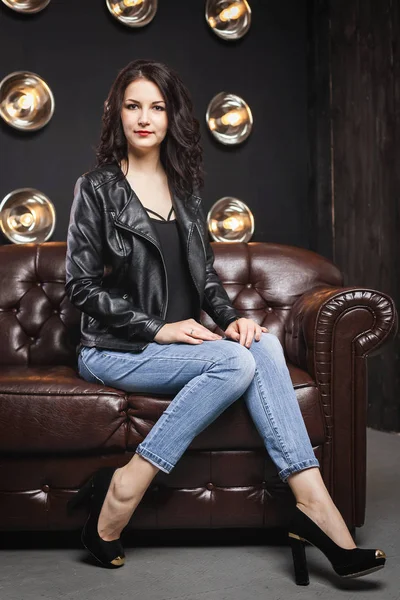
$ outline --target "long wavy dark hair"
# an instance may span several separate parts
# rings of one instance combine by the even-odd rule
[[[165,64],[149,59],[139,59],[132,61],[119,72],[111,88],[104,105],[100,142],[95,149],[97,163],[95,168],[111,163],[121,164],[121,158],[127,162],[128,147],[120,116],[126,87],[133,81],[139,78],[143,78],[153,82],[158,86],[165,101],[168,120],[168,129],[160,148],[160,158],[168,178],[178,194],[184,197],[187,193],[192,194],[200,191],[204,184],[203,151],[200,142],[200,128],[199,121],[193,116],[193,103],[189,92],[177,73]]]

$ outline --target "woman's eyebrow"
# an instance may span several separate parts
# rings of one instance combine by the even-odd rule
[[[140,103],[139,101],[132,99],[128,99],[125,101],[130,101],[138,103]],[[158,101],[153,101],[152,104],[160,103],[161,102],[165,102],[164,100],[160,100]]]

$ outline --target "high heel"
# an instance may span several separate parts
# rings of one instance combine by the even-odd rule
[[[308,542],[322,551],[331,563],[334,570],[339,576],[349,578],[362,576],[383,568],[386,561],[386,556],[384,552],[378,549],[362,549],[358,548],[346,549],[339,546],[321,530],[319,526],[300,509],[296,506],[295,511],[291,520],[288,533],[292,552],[296,585],[309,585],[309,580],[305,547],[305,542]]]
[[[309,585],[309,576],[306,557],[304,544],[304,540],[303,540],[294,534],[289,533],[289,539],[291,547],[293,561],[295,574],[295,580],[297,585]]]
[[[98,533],[98,524],[99,516],[113,476],[117,467],[103,467],[96,472],[73,497],[67,502],[67,511],[69,513],[86,500],[90,499],[90,513],[82,531],[81,540],[86,549],[91,553],[102,566],[109,568],[117,568],[123,566],[125,559],[125,554],[120,539],[109,541],[103,540]]]

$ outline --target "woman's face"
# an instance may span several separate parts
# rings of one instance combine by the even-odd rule
[[[131,83],[126,87],[121,112],[121,119],[124,132],[128,143],[128,147],[135,150],[139,150],[143,153],[160,145],[164,138],[167,132],[168,122],[165,102],[157,85],[150,81],[142,79],[137,79]],[[151,132],[147,135],[140,135],[138,131],[146,131]]]

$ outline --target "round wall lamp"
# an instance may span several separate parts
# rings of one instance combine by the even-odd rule
[[[5,5],[14,10],[21,13],[30,14],[36,13],[42,10],[49,4],[50,0],[2,0]]]
[[[158,0],[106,0],[107,7],[111,14],[120,22],[130,27],[142,27],[150,23],[156,14],[157,8]]]
[[[253,124],[253,118],[250,108],[244,100],[236,95],[224,92],[221,92],[212,99],[207,108],[206,115],[206,121],[210,131],[217,140],[226,145],[240,144],[250,135]]]
[[[40,129],[46,125],[50,120],[54,112],[55,104],[53,95],[47,83],[38,75],[32,72],[18,71],[10,74],[3,79],[0,83],[0,117],[8,124],[17,129],[25,131],[32,131]]]
[[[254,233],[254,218],[252,213],[245,203],[234,197],[227,196],[220,199],[212,206],[207,215],[207,222],[209,231],[214,241],[223,242],[248,242]]]
[[[206,5],[205,17],[207,22],[216,35],[225,40],[235,40],[244,36],[247,32],[251,23],[251,10],[247,0],[207,0]]]
[[[11,192],[4,198],[0,204],[0,227],[5,236],[12,242],[18,244],[32,242],[39,243],[47,241],[53,233],[55,227],[56,219],[55,209],[53,203],[41,192],[32,188],[20,188]]]

